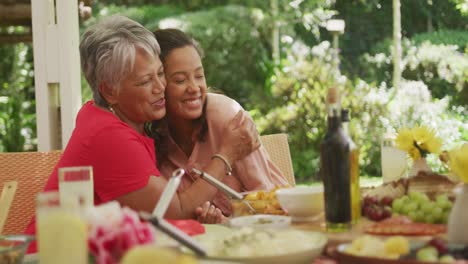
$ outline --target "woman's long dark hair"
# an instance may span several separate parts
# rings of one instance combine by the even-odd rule
[[[203,57],[203,52],[196,41],[182,31],[177,29],[159,29],[153,32],[161,48],[160,58],[163,64],[168,55],[175,49],[189,46],[193,46],[202,59]],[[166,143],[169,135],[169,130],[167,126],[167,121],[165,116],[163,119],[154,121],[145,125],[145,130],[146,134],[154,139],[157,161],[161,161],[166,158],[169,151],[168,147]],[[197,139],[200,141],[204,141],[208,130],[206,119],[206,107],[208,99],[206,97],[202,110],[202,115],[197,119],[193,120],[193,125],[196,126],[201,125],[201,129]]]

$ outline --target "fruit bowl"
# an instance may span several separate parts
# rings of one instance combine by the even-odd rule
[[[4,236],[0,236],[0,263],[5,264],[21,264],[26,251],[29,245],[35,238],[31,236],[21,235],[6,235]]]

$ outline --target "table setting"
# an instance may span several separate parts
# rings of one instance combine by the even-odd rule
[[[77,246],[83,244],[86,259],[88,263],[153,263],[157,258],[162,263],[309,263],[319,264],[330,263],[390,263],[424,264],[429,262],[452,263],[468,263],[467,214],[464,208],[468,200],[466,165],[468,161],[468,143],[444,152],[442,156],[453,175],[441,175],[422,168],[410,176],[400,172],[402,166],[393,166],[399,175],[376,186],[360,188],[360,201],[361,213],[358,220],[351,223],[349,229],[338,231],[329,229],[326,211],[325,189],[322,183],[310,186],[279,186],[271,190],[260,190],[240,194],[202,171],[195,171],[204,179],[230,197],[234,215],[224,224],[201,224],[194,220],[170,220],[163,217],[184,173],[182,169],[175,171],[153,213],[136,212],[128,208],[121,208],[117,201],[95,206],[86,206],[87,210],[77,212],[84,205],[70,199],[56,193],[53,198],[50,193],[38,212],[45,211],[44,216],[54,216],[52,198],[66,200],[69,215],[62,214],[52,222],[47,223],[49,227],[44,233],[39,227],[39,254],[26,254],[26,247],[35,239],[27,236],[0,236],[0,261],[6,264],[37,264],[41,257],[41,249],[50,248],[56,241],[44,239],[44,234],[52,235],[53,230],[65,224],[73,229],[62,242],[74,245],[70,254],[61,252],[63,259],[78,253]],[[403,150],[416,161],[426,155],[441,152],[433,147],[441,146],[434,137],[424,129],[418,128],[414,130],[403,130],[389,146]],[[417,142],[408,135],[425,135],[426,143],[435,140],[432,147],[422,147],[416,143],[408,144],[408,140]],[[86,228],[79,232],[78,223],[86,224]],[[44,241],[51,244],[46,247]]]

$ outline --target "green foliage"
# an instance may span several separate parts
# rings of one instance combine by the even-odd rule
[[[346,71],[359,76],[360,72],[356,69],[355,65],[357,60],[360,55],[370,50],[376,43],[392,37],[393,28],[392,11],[392,1],[370,0],[337,0],[335,7],[339,14],[339,17],[345,20],[346,24],[345,34],[340,39],[340,47],[345,58],[343,65]],[[423,32],[443,30],[447,29],[465,31],[468,23],[468,18],[464,16],[455,8],[455,4],[446,0],[435,0],[427,1],[423,0],[421,1],[401,1],[401,15],[402,33],[404,37],[410,38],[414,35]]]
[[[183,10],[171,5],[151,5],[135,6],[131,7],[127,6],[120,6],[112,4],[103,6],[97,3],[95,9],[100,11],[98,13],[84,23],[82,29],[83,29],[90,25],[95,23],[97,19],[99,19],[104,16],[110,16],[108,15],[118,14],[126,16],[136,21],[137,21],[150,30],[155,30],[160,20],[166,17],[183,13]]]
[[[435,45],[454,45],[458,46],[458,51],[462,52],[467,51],[468,47],[468,31],[446,30],[441,30],[433,32],[426,33],[422,33],[414,35],[411,39],[418,46],[427,41]]]
[[[465,16],[468,16],[468,1],[464,0],[449,0],[452,2],[456,4],[456,8],[460,11],[461,14]]]
[[[33,79],[32,47],[29,45],[20,44],[13,46],[0,46],[1,69],[0,78],[0,151],[7,151],[12,152],[19,151],[32,150],[36,148],[36,138],[35,109]]]
[[[454,104],[466,105],[468,102],[468,55],[460,52],[458,47],[454,45],[432,44],[426,41],[418,45],[412,41],[405,39],[402,42],[403,55],[402,64],[402,76],[408,80],[420,80],[427,84],[432,93],[435,98],[442,98],[447,95],[451,96]],[[364,54],[361,59],[361,69],[363,69],[363,77],[367,80],[371,80],[390,83],[391,79],[392,65],[392,59],[391,42],[388,40],[378,44],[374,50],[375,54]]]
[[[457,51],[457,47],[448,45],[433,45],[425,41],[417,50],[413,49],[408,50],[405,60],[408,64],[403,73],[404,78],[412,80],[422,80],[430,87],[432,94],[435,98],[442,98],[446,95],[454,96],[454,103],[465,104],[465,106],[468,102],[459,101],[458,92],[468,88],[468,54],[464,54]]]

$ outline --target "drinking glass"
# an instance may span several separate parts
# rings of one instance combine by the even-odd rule
[[[88,264],[87,238],[87,228],[86,223],[81,216],[81,206],[79,197],[75,196],[66,196],[66,202],[62,203],[58,191],[39,193],[36,201],[37,219],[37,235],[40,263],[55,264],[61,264],[65,263],[72,264]]]
[[[93,172],[91,166],[83,166],[81,167],[66,167],[58,169],[59,181],[59,187],[60,197],[61,201],[66,201],[65,196],[72,196],[79,197],[84,199],[83,204],[85,206],[90,206],[90,207],[94,205],[93,180]]]
[[[384,183],[394,181],[406,176],[407,162],[407,157],[406,152],[395,147],[393,139],[383,139],[381,147],[381,157],[382,177]]]

